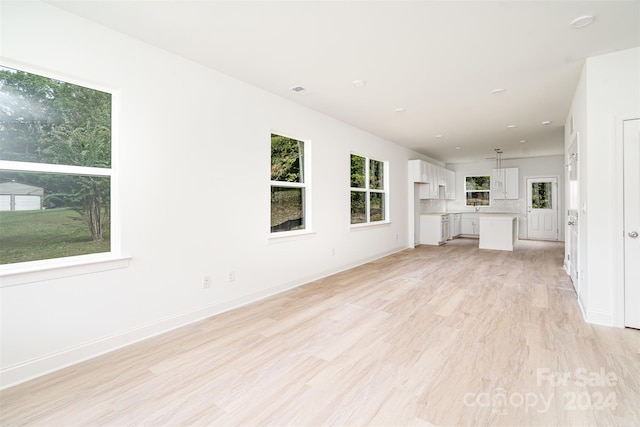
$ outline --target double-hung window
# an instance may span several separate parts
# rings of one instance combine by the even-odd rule
[[[386,178],[387,162],[377,160],[354,154],[351,154],[350,196],[351,200],[351,224],[363,224],[383,222],[388,221],[388,214],[387,210],[388,194]]]
[[[483,175],[481,176],[465,176],[465,188],[466,206],[490,206],[491,179],[490,176]]]
[[[309,160],[309,142],[295,139],[276,134],[271,134],[271,224],[270,228],[271,234],[304,230],[309,231],[310,227],[310,185]]]
[[[106,92],[5,67],[0,67],[0,264],[11,264],[89,254],[111,252],[111,209],[113,174],[111,142],[112,120],[112,95]]]

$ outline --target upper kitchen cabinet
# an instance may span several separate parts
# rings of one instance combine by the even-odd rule
[[[491,188],[492,196],[494,200],[504,200],[519,199],[519,172],[518,168],[501,168],[499,169],[493,169],[492,175]]]
[[[456,196],[455,188],[456,182],[455,172],[451,170],[445,169],[446,175],[446,199],[451,200],[455,200]]]
[[[455,172],[427,162],[420,160],[409,160],[409,178],[410,182],[421,184],[419,193],[421,199],[455,199]]]
[[[429,183],[429,174],[428,163],[420,160],[409,160],[409,178],[410,182],[419,183]]]
[[[429,163],[425,162],[428,166],[429,174],[430,194],[430,199],[437,199],[440,197],[439,193],[440,173],[439,171],[440,167]]]

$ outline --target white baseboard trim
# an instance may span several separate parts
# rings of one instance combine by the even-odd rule
[[[585,307],[582,302],[580,296],[581,295],[578,295],[577,300],[580,311],[583,317],[583,320],[588,323],[587,317],[587,313]]]
[[[593,310],[586,311],[585,319],[588,323],[600,325],[612,327],[614,326],[614,321],[612,313],[601,312]]]
[[[323,278],[338,273],[407,249],[403,247],[398,247],[370,257],[365,258],[283,284],[222,302],[181,313],[161,319],[115,334],[94,340],[34,359],[10,366],[0,370],[0,390],[10,387],[82,362],[136,343],[212,316],[229,311]]]

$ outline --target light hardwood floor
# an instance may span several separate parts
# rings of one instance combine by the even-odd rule
[[[405,251],[145,341],[1,392],[0,425],[115,425],[248,425],[331,425],[386,426],[472,425],[575,426],[640,425],[640,331],[594,326],[583,322],[571,283],[562,268],[563,244],[520,241],[514,252],[479,250],[477,240],[459,239],[441,247],[422,247]]]

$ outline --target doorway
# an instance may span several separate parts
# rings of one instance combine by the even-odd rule
[[[624,320],[625,326],[640,329],[640,195],[640,119],[623,121],[623,167],[624,181],[623,185],[624,221]]]
[[[528,232],[528,238],[534,240],[558,240],[558,190],[558,177],[544,177],[540,178],[527,178],[528,216],[527,226]]]

